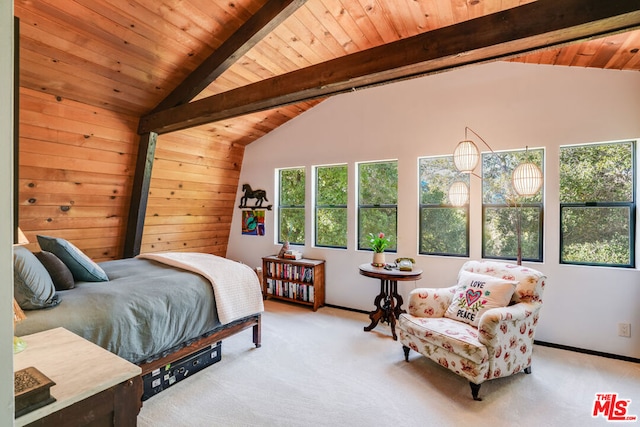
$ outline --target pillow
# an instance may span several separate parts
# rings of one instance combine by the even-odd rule
[[[480,319],[484,313],[491,308],[504,307],[508,305],[515,290],[517,282],[480,274],[462,270],[459,275],[457,287],[455,291],[453,301],[445,313],[445,317],[464,322],[477,327]]]
[[[69,269],[76,281],[82,281],[97,282],[109,280],[104,270],[100,267],[79,249],[71,243],[61,238],[37,235],[38,242],[42,250],[50,252],[57,256]]]
[[[52,280],[45,268],[30,250],[21,246],[14,246],[14,297],[23,310],[32,310],[55,306],[60,302]]]
[[[52,252],[45,251],[33,253],[36,257],[44,266],[50,275],[56,290],[58,291],[71,289],[75,287],[74,277],[68,267],[57,257]]]

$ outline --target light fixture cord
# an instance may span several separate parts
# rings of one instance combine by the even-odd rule
[[[472,129],[467,126],[465,126],[465,139],[468,139],[468,135],[467,132],[470,131],[484,143],[491,152],[495,154],[495,153],[491,146],[477,133]]]

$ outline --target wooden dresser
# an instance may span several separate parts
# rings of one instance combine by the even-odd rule
[[[135,426],[141,405],[142,387],[141,368],[62,328],[58,328],[22,337],[27,342],[27,348],[14,356],[14,372],[32,366],[56,383],[49,391],[56,401],[26,414],[16,419],[14,426]]]

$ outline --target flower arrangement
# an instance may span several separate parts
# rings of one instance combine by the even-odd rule
[[[391,243],[390,239],[386,238],[384,233],[381,232],[376,235],[369,233],[369,239],[370,245],[373,251],[377,253],[382,253]]]

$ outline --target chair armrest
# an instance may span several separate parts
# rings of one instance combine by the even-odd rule
[[[533,341],[533,336],[537,322],[539,311],[542,306],[542,302],[521,302],[510,306],[491,309],[485,312],[479,321],[478,328],[480,333],[479,340],[487,346],[493,348],[498,347],[504,337],[508,337],[514,334],[528,340]]]
[[[409,295],[408,306],[408,313],[417,317],[443,317],[445,312],[453,300],[453,297],[456,286],[445,288],[417,288],[411,291]]]

